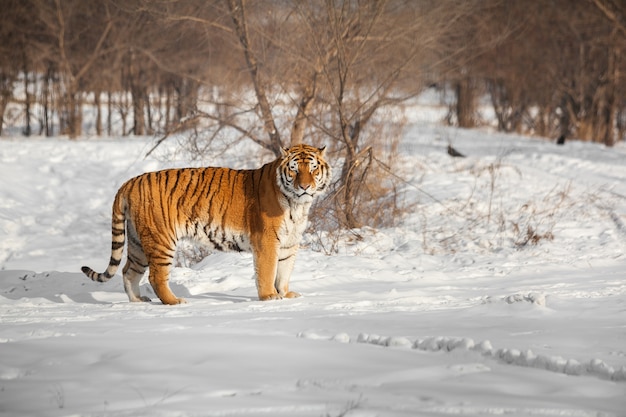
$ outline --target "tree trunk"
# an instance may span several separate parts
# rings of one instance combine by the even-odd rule
[[[144,101],[146,110],[147,120],[147,134],[152,135],[154,132],[153,125],[153,121],[152,108],[150,100],[150,95],[147,91],[145,92]]]
[[[598,116],[598,126],[596,134],[597,140],[607,146],[614,146],[616,142],[614,128],[617,110],[616,99],[616,91],[619,78],[619,67],[617,64],[619,54],[617,47],[609,47],[607,69],[607,83],[601,91],[598,107],[597,118]]]
[[[355,203],[354,186],[355,170],[357,163],[356,153],[348,149],[343,163],[340,182],[343,188],[342,199],[342,206],[341,210],[345,217],[345,227],[349,229],[359,228],[361,225],[356,218],[354,211],[355,211]]]
[[[10,96],[7,96],[3,90],[1,93],[0,91],[0,135],[2,135],[2,132],[4,120],[4,115],[6,107],[7,103],[8,105],[8,100]]]
[[[113,105],[112,101],[113,101],[111,90],[107,91],[107,134],[108,136],[112,136],[112,115]]]
[[[131,87],[131,96],[133,111],[133,134],[139,136],[145,134],[145,117],[144,113],[145,101],[145,95],[142,89],[133,82],[133,84]]]
[[[572,120],[576,120],[576,112],[574,108],[575,104],[571,96],[564,94],[562,98],[561,97],[560,113],[558,116],[558,135],[569,139],[571,133],[573,129],[572,124]]]
[[[456,109],[458,124],[459,127],[466,128],[470,128],[475,127],[476,123],[475,117],[476,115],[476,108],[474,86],[473,88],[472,81],[466,77],[457,82],[455,87],[457,99],[456,105]]]
[[[174,88],[177,94],[176,111],[177,121],[178,123],[195,112],[197,106],[198,88],[198,83],[190,80],[186,80],[181,77],[177,77],[176,83],[174,84]]]
[[[140,136],[145,134],[145,126],[144,103],[145,101],[143,92],[139,89],[131,89],[131,95],[133,111],[133,128],[132,130],[134,135]]]
[[[593,124],[593,132],[592,134],[594,142],[602,143],[608,146],[614,145],[613,138],[614,110],[614,96],[612,92],[614,90],[608,85],[604,85],[599,89],[597,90],[596,99],[596,103],[594,103]]]
[[[52,101],[51,98],[51,91],[50,85],[53,80],[53,70],[52,65],[48,65],[44,79],[42,95],[43,113],[43,132],[47,138],[53,135],[51,123],[51,112],[50,105]]]
[[[165,115],[164,114],[165,119],[164,124],[164,130],[165,132],[169,132],[170,125],[171,119],[171,113],[172,99],[171,101],[172,91],[171,84],[168,82],[165,87],[165,92],[166,96],[165,101],[165,107],[164,111]]]
[[[14,78],[12,73],[6,73],[0,70],[0,135],[2,134],[2,130],[4,121],[4,116],[6,108],[12,96]]]
[[[100,99],[101,94],[100,91],[94,91],[94,104],[96,108],[96,119],[95,123],[96,133],[97,136],[102,136],[102,118],[101,97]]]
[[[25,102],[24,101],[25,121],[25,126],[22,133],[26,136],[30,136],[32,132],[31,127],[31,100],[30,87],[29,83],[30,81],[29,70],[27,64],[26,58],[24,55],[24,65],[23,69]]]
[[[235,27],[235,29],[242,47],[247,65],[247,69],[251,76],[265,131],[269,137],[269,143],[263,145],[277,156],[281,155],[282,142],[272,114],[270,105],[265,88],[265,84],[258,68],[257,60],[250,46],[245,10],[244,0],[228,0],[229,11]]]
[[[314,104],[317,87],[317,78],[319,71],[317,71],[309,80],[309,82],[303,90],[302,95],[293,124],[291,132],[291,146],[302,143],[304,135],[308,122],[308,118]]]
[[[75,139],[82,134],[82,94],[76,91],[77,89],[72,86],[67,93],[66,97],[67,113],[67,133],[70,139]]]
[[[129,109],[128,102],[128,93],[125,91],[121,91],[121,99],[119,107],[119,111],[122,122],[122,135],[126,136],[130,133],[127,129],[127,125],[128,107]]]

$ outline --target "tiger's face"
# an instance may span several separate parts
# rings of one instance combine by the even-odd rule
[[[302,204],[307,203],[311,203],[314,197],[322,193],[329,184],[331,175],[330,167],[324,159],[325,148],[318,148],[306,145],[297,145],[290,148],[282,148],[282,159],[278,171],[278,183],[282,193],[291,200]]]

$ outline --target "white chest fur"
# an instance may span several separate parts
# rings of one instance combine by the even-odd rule
[[[280,241],[280,248],[286,250],[290,250],[298,247],[303,233],[307,226],[308,214],[310,208],[310,204],[291,204],[285,213],[285,216],[281,225],[278,236]]]

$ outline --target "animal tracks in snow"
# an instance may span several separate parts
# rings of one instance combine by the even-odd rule
[[[523,350],[504,348],[495,349],[489,340],[477,342],[470,338],[434,336],[413,340],[409,338],[400,336],[382,336],[374,334],[360,333],[354,340],[346,333],[341,333],[329,335],[313,331],[306,331],[297,333],[297,337],[314,340],[323,340],[344,343],[358,343],[369,344],[389,348],[412,349],[428,352],[443,352],[462,351],[473,352],[485,358],[495,360],[501,363],[544,370],[569,375],[589,375],[615,381],[626,381],[626,366],[616,369],[600,359],[593,359],[583,362],[573,359],[567,359],[560,356],[552,356],[536,354],[529,350]],[[482,370],[489,370],[486,366]]]

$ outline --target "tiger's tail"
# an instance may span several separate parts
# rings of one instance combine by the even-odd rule
[[[86,265],[81,268],[82,272],[93,281],[102,282],[106,282],[114,276],[121,262],[125,243],[126,199],[123,191],[125,187],[121,187],[114,200],[112,212],[112,247],[110,260],[106,270],[102,273],[98,273]]]

